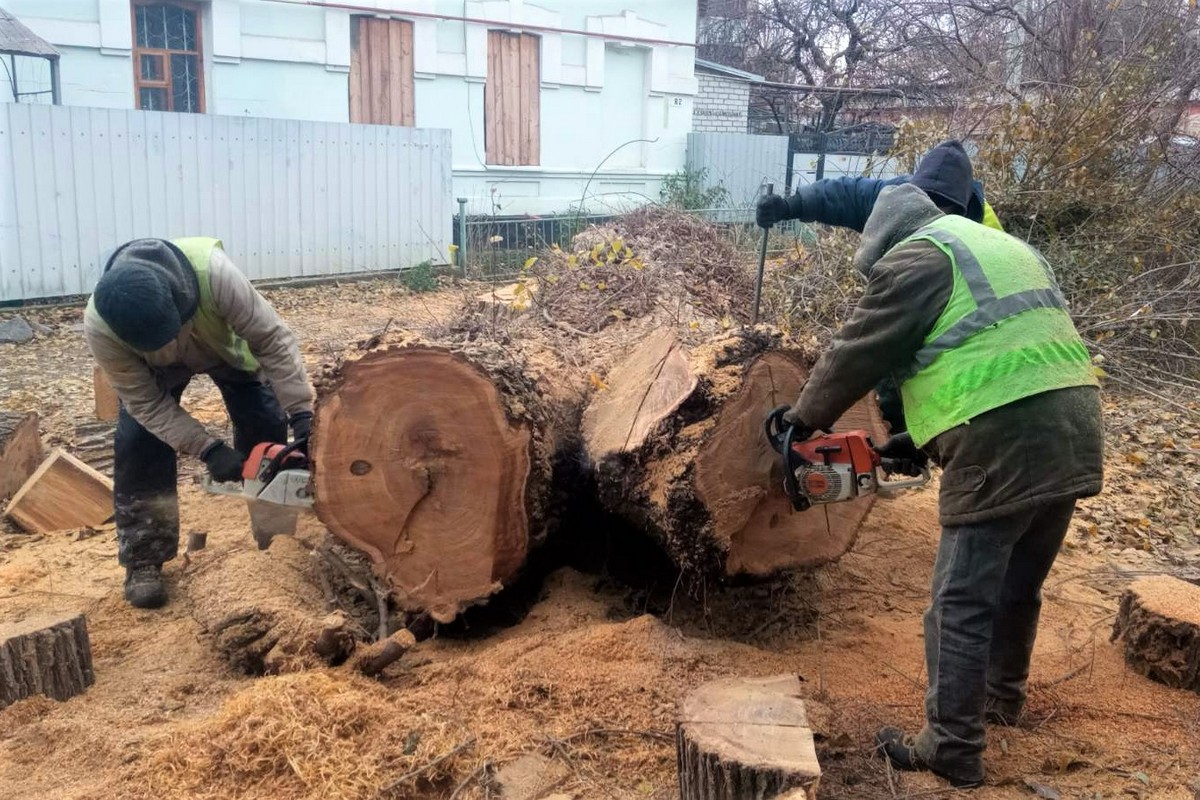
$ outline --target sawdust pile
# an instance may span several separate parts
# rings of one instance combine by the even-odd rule
[[[619,320],[645,316],[656,309],[676,307],[682,303],[704,317],[743,322],[753,294],[753,267],[717,226],[678,210],[661,207],[645,207],[603,225],[590,227],[575,236],[570,251],[554,246],[526,265],[526,280],[536,279],[537,292],[532,301],[558,322],[591,334]]]
[[[389,682],[380,683],[338,671],[314,671],[259,679],[228,700],[217,714],[154,744],[120,785],[142,787],[140,797],[266,797],[343,798],[443,796],[464,784],[463,797],[477,797],[490,780],[491,768],[529,753],[565,756],[577,767],[560,788],[587,787],[622,775],[624,792],[669,772],[674,756],[672,724],[674,701],[690,685],[721,673],[731,659],[768,671],[776,658],[743,645],[698,643],[646,614],[626,621],[579,626],[579,619],[595,620],[606,613],[585,577],[566,571],[552,578],[553,612],[531,615],[528,630],[481,642],[430,641],[408,654]]]

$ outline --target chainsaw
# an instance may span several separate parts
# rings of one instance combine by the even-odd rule
[[[212,481],[211,476],[205,475],[203,482],[205,490],[215,494],[241,497],[278,506],[312,508],[313,501],[308,457],[299,449],[307,443],[305,438],[287,445],[265,442],[255,446],[244,463],[241,484],[230,482],[218,483]]]
[[[854,430],[823,434],[805,441],[794,441],[795,428],[782,419],[789,406],[780,406],[769,414],[765,423],[766,434],[772,446],[783,458],[784,489],[795,510],[803,511],[815,505],[843,502],[874,494],[887,498],[903,490],[923,486],[930,481],[929,467],[923,465],[920,476],[902,480],[887,480],[881,477],[898,471],[896,460],[882,457],[865,430]]]

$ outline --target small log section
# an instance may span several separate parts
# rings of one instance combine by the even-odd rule
[[[1168,686],[1200,692],[1200,587],[1172,576],[1153,576],[1134,581],[1125,591],[1121,599],[1112,639],[1123,638],[1126,661],[1137,672]]]
[[[691,573],[719,578],[765,578],[784,571],[818,566],[836,560],[851,547],[874,498],[869,497],[794,513],[783,490],[781,461],[766,439],[762,424],[773,407],[794,402],[809,371],[810,356],[784,347],[780,336],[764,328],[733,332],[690,348],[666,327],[649,336],[608,374],[605,389],[596,393],[583,415],[583,434],[588,457],[595,468],[602,505],[652,534],[681,568]],[[864,398],[836,423],[836,430],[864,428],[879,442],[887,435],[874,400]]]
[[[396,604],[405,611],[427,612],[438,622],[451,622],[465,607],[482,602],[516,578],[532,549],[544,541],[553,514],[555,431],[555,406],[515,352],[492,341],[439,346],[405,335],[335,367],[319,392],[310,456],[313,461],[315,512],[332,533],[369,556],[378,575],[388,581]]]
[[[24,414],[0,412],[0,501],[13,496],[36,470],[43,460],[44,454],[38,429],[39,419],[35,411]]]
[[[676,732],[680,800],[731,800],[768,799],[815,800],[821,773],[797,677],[790,675],[754,679],[746,678],[721,679],[704,685],[689,695],[681,705]]]
[[[63,530],[101,526],[113,518],[112,480],[59,448],[51,454],[17,492],[8,505],[6,515],[29,532],[45,534]]]
[[[119,408],[119,397],[110,384],[102,368],[94,364],[93,371],[94,409],[96,420],[113,422],[118,418]]]
[[[0,709],[20,700],[39,694],[61,701],[82,693],[95,682],[85,616],[77,614],[65,617],[40,617],[0,625]]]

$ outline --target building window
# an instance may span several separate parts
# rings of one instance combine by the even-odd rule
[[[355,123],[381,124],[412,127],[415,123],[414,99],[413,26],[409,21],[356,16],[352,18],[351,34],[350,101],[350,121]]]
[[[203,113],[204,109],[201,32],[198,7],[189,3],[175,2],[168,3],[133,0],[135,95],[138,109]]]
[[[497,165],[538,165],[540,161],[540,39],[535,35],[502,31],[488,31],[488,65],[485,89],[485,146],[487,163]]]

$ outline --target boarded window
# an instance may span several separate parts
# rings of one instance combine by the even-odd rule
[[[489,31],[488,46],[488,68],[485,91],[485,134],[487,163],[495,165],[538,165],[540,161],[540,38],[530,34]]]
[[[413,84],[413,24],[408,21],[357,16],[352,18],[351,37],[352,50],[350,74],[350,121],[354,123],[380,124],[413,127],[415,123]]]
[[[201,32],[198,7],[189,3],[164,3],[133,0],[135,95],[136,107],[140,109],[199,113],[204,111],[204,97]]]

